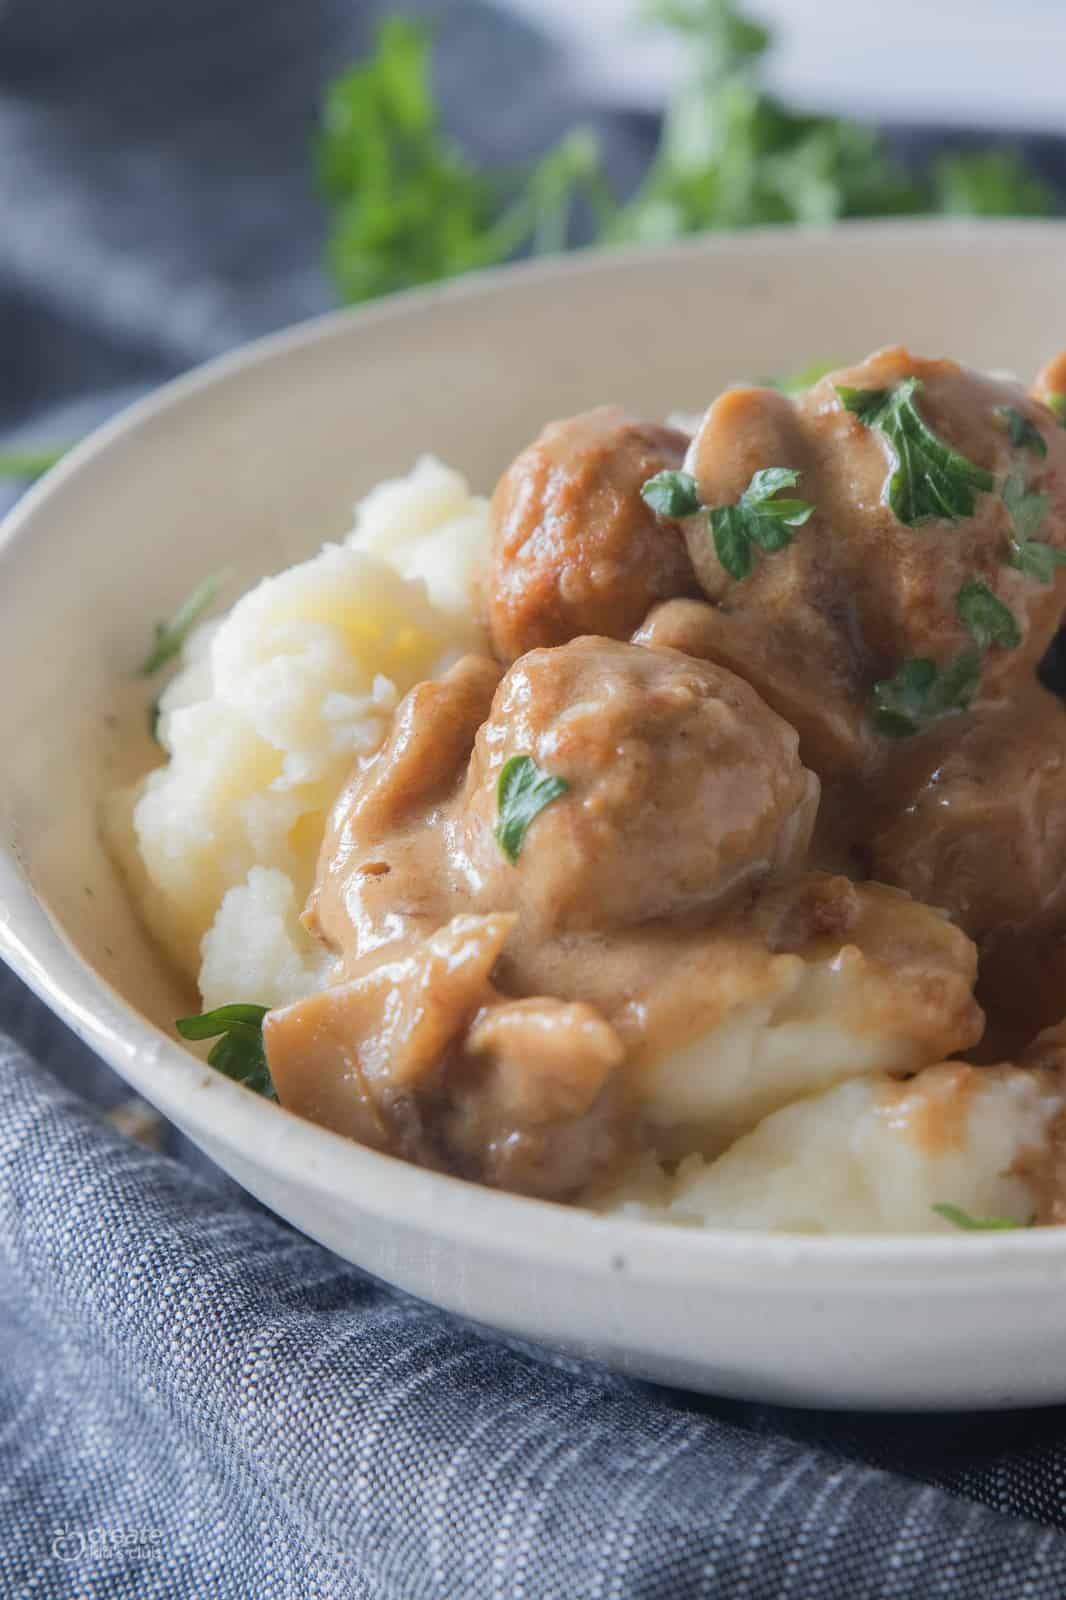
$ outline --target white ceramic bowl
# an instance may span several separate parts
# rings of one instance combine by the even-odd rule
[[[170,1020],[187,1006],[147,946],[96,833],[96,799],[124,768],[137,764],[146,688],[133,678],[151,624],[224,558],[244,583],[305,555],[346,528],[354,496],[429,448],[485,486],[545,419],[613,398],[647,415],[700,408],[726,380],[797,368],[818,357],[846,360],[892,340],[1027,374],[1066,340],[1066,225],[877,224],[812,233],[760,232],[651,253],[600,255],[512,270],[321,320],[256,345],[171,385],[84,443],[15,509],[0,538],[0,952],[72,1027],[243,1185],[308,1234],[388,1281],[487,1324],[600,1358],[636,1373],[725,1394],[831,1406],[1001,1406],[1066,1400],[1066,1230],[930,1238],[792,1238],[701,1232],[614,1220],[478,1188],[365,1150],[267,1104],[208,1069],[173,1037]]]

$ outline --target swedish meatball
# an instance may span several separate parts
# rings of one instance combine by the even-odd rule
[[[507,663],[533,648],[560,644],[585,633],[626,639],[657,601],[698,590],[678,525],[658,519],[641,499],[641,485],[659,471],[680,466],[689,439],[675,429],[630,419],[618,406],[603,406],[587,413],[548,425],[501,476],[493,498],[489,617],[494,650]]]
[[[1066,713],[1060,701],[1034,683],[1001,709],[984,708],[944,722],[896,751],[881,795],[891,814],[870,839],[868,862],[872,876],[905,889],[917,898],[948,910],[958,925],[979,941],[999,925],[1024,923],[1043,912],[1066,877]]]
[[[601,638],[583,638],[552,650],[531,651],[510,668],[497,691],[490,716],[478,733],[461,804],[461,827],[481,904],[520,905],[545,929],[613,926],[708,909],[772,869],[803,860],[819,796],[817,779],[799,763],[796,732],[763,703],[753,689],[730,672],[671,651],[649,649]],[[509,758],[530,755],[538,768],[567,782],[569,790],[533,819],[515,865],[503,857],[495,836],[500,773]]]
[[[949,360],[925,360],[897,347],[828,377],[794,400],[769,389],[730,390],[711,406],[685,460],[706,506],[734,505],[759,469],[788,466],[800,474],[796,493],[816,509],[786,548],[759,554],[752,575],[739,582],[719,562],[705,514],[685,520],[687,546],[713,612],[705,619],[703,652],[748,677],[765,699],[797,723],[803,755],[824,777],[860,770],[872,753],[869,711],[874,683],[892,677],[906,661],[927,658],[943,668],[974,644],[956,609],[963,584],[978,578],[1012,611],[1022,637],[1016,649],[994,646],[984,655],[977,701],[997,698],[1033,676],[1066,604],[1066,572],[1059,568],[1048,585],[1007,563],[1014,526],[1000,490],[1007,473],[1023,471],[1025,491],[1049,496],[1038,539],[1057,548],[1066,547],[1066,433],[1020,385],[972,372]],[[894,457],[884,435],[844,407],[837,386],[884,391],[913,376],[922,383],[914,401],[921,417],[943,442],[989,476],[985,487],[973,489],[973,513],[953,522],[938,518],[901,522],[888,500]],[[1046,451],[1014,447],[1003,411],[1010,406],[1037,430]]]

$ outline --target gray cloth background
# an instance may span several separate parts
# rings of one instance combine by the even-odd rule
[[[996,1417],[834,1417],[694,1398],[645,1386],[486,1335],[377,1284],[284,1227],[178,1143],[155,1155],[116,1133],[102,1115],[124,1088],[8,974],[0,972],[0,1597],[171,1597],[568,1600],[721,1597],[864,1600],[943,1595],[990,1600],[1057,1600],[1066,1593],[1066,1413],[1051,1411]],[[332,298],[317,266],[322,220],[307,181],[307,145],[321,82],[364,45],[375,8],[327,0],[79,0],[0,0],[0,430],[5,443],[71,438],[137,392],[245,338],[325,308]],[[557,136],[575,113],[563,67],[536,40],[479,6],[461,3],[439,10],[442,90],[452,130],[478,153],[504,164]],[[601,118],[617,180],[625,186],[645,159],[654,132],[641,119]]]

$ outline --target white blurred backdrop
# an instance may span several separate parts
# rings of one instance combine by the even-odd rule
[[[1066,132],[1066,0],[870,0],[756,0],[744,13],[772,28],[774,47],[767,63],[766,83],[795,106],[850,114],[873,120],[1011,129],[1020,132]],[[568,47],[574,75],[583,91],[611,104],[656,107],[684,72],[682,45],[663,32],[641,25],[637,0],[497,0],[501,5],[537,24]]]

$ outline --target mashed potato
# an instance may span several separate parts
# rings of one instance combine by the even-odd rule
[[[1062,1093],[1053,1075],[1020,1068],[977,1068],[946,1062],[903,1082],[882,1075],[849,1081],[775,1111],[713,1162],[691,1155],[671,1169],[646,1156],[599,1205],[605,1211],[682,1224],[758,1231],[881,1233],[953,1231],[954,1225],[932,1209],[948,1202],[975,1217],[1002,1216],[1028,1223],[1037,1210],[1037,1197],[1020,1158],[1041,1145],[1050,1119],[1062,1108]]]
[[[473,595],[474,574],[488,541],[487,504],[471,494],[462,476],[426,456],[407,478],[381,484],[359,505],[350,538],[252,588],[222,621],[201,627],[187,642],[180,671],[161,696],[158,735],[169,762],[111,801],[108,830],[149,927],[181,970],[198,981],[206,1008],[247,994],[266,1004],[282,1004],[323,985],[329,963],[297,919],[310,888],[326,816],[355,758],[379,746],[398,698],[460,653],[483,646]]]
[[[858,884],[811,872],[764,891],[754,911],[745,914],[740,937],[730,938],[728,927],[709,937],[704,967],[692,970],[690,988],[703,995],[709,1025],[698,1029],[687,1044],[650,1062],[643,1083],[642,1115],[652,1144],[664,1156],[678,1156],[695,1149],[713,1155],[777,1109],[849,1078],[886,1073],[910,1073],[973,1045],[981,1035],[982,1015],[973,998],[976,948],[939,912],[881,884]],[[806,929],[813,908],[841,906],[848,915],[835,933]],[[788,952],[772,953],[776,929],[797,922],[797,936]]]

